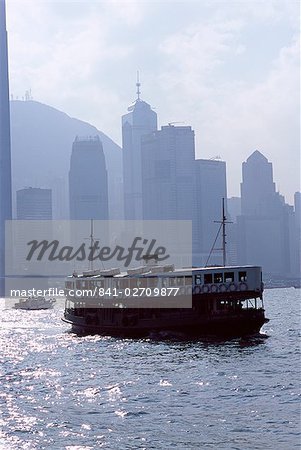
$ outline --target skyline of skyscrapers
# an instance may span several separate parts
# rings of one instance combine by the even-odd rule
[[[218,159],[195,159],[194,131],[188,126],[176,126],[171,123],[149,133],[146,123],[155,124],[157,118],[152,113],[150,106],[138,98],[129,109],[127,120],[123,120],[123,136],[128,145],[127,150],[128,163],[135,161],[135,171],[131,165],[131,175],[141,179],[141,196],[132,191],[129,204],[132,212],[128,209],[128,219],[133,213],[136,219],[179,220],[184,219],[192,221],[193,239],[192,249],[194,265],[221,264],[221,239],[217,240],[209,261],[207,260],[218,229],[218,224],[213,223],[221,219],[221,204],[224,197],[227,212],[227,195],[226,162]],[[257,150],[242,164],[243,180],[241,187],[242,196],[235,199],[239,204],[237,216],[232,217],[234,224],[227,227],[227,243],[228,263],[233,264],[257,263],[264,266],[265,272],[274,275],[292,276],[297,273],[299,248],[295,243],[298,235],[296,220],[296,213],[276,190],[272,165],[262,153]],[[76,138],[73,144],[69,172],[70,220],[109,219],[109,214],[99,216],[101,194],[107,199],[107,179],[104,154],[97,163],[89,152],[94,146],[101,148],[99,137]],[[140,169],[134,156],[136,151],[140,156]],[[142,218],[137,213],[137,205],[142,206]],[[262,238],[270,228],[269,239]],[[131,146],[133,134],[137,145]],[[128,119],[135,122],[135,127],[130,126]],[[139,120],[145,126],[138,127]],[[298,203],[298,196],[296,196],[296,212]],[[87,172],[90,177],[83,177]]]
[[[140,83],[138,79],[137,84],[137,97],[122,119],[124,219],[156,219],[193,220],[193,251],[196,255],[196,264],[204,264],[204,256],[211,248],[215,234],[214,220],[220,219],[222,198],[227,199],[226,162],[195,158],[194,133],[190,126],[175,126],[171,123],[157,130],[157,115],[150,105],[140,98]],[[236,232],[236,251],[237,262],[241,264],[253,263],[263,265],[265,272],[286,277],[298,274],[300,270],[300,193],[295,194],[295,208],[285,203],[284,198],[276,191],[272,165],[262,153],[257,150],[242,165],[243,179],[241,186],[241,213],[237,218]],[[108,178],[102,144],[98,137],[75,138],[71,154],[69,179],[70,220],[109,219],[108,206]],[[0,163],[0,278],[2,285],[4,273],[4,249],[5,243],[4,228],[5,220],[12,219],[9,99],[7,42],[5,2],[1,0],[0,5]],[[50,191],[31,187],[32,191],[23,188],[17,192],[17,219],[40,218],[51,218],[49,205]],[[48,206],[43,213],[37,196],[33,193],[47,191]],[[27,194],[32,197],[32,214],[28,213]]]
[[[176,126],[171,123],[149,133],[142,134],[141,128],[129,126],[129,121],[123,121],[123,134],[131,137],[135,132],[136,144],[140,140],[140,146],[127,148],[129,152],[139,149],[141,164],[135,166],[137,177],[141,176],[141,202],[143,219],[188,219],[192,220],[193,238],[193,265],[205,265],[219,226],[213,222],[221,219],[221,199],[225,199],[227,208],[226,162],[218,160],[195,159],[195,150],[194,133],[190,126]],[[300,227],[297,222],[299,196],[295,195],[295,210],[284,202],[284,198],[277,192],[273,176],[273,166],[262,153],[257,150],[242,164],[243,180],[241,187],[242,196],[235,199],[238,206],[236,216],[232,217],[234,224],[227,227],[227,244],[228,264],[242,264],[253,263],[263,265],[265,273],[275,276],[297,276],[300,256],[300,241]],[[95,167],[105,167],[105,158],[100,165],[87,158],[88,152],[83,149],[85,141],[91,145],[102,146],[99,137],[75,138],[71,155],[70,167],[74,158],[74,147],[81,146],[82,156],[78,160],[70,193],[79,188],[89,180],[90,186],[89,194],[82,191],[72,203],[82,212],[71,215],[71,198],[70,199],[70,220],[98,218],[96,212],[100,210],[95,201],[100,193],[107,193],[107,187],[98,182],[107,178],[107,174],[101,175],[102,170],[93,172]],[[139,120],[146,124],[148,115],[151,110],[150,106],[139,105],[143,102],[139,97],[129,109],[130,119],[135,110],[136,126]],[[221,264],[221,252],[214,251],[207,264]],[[215,245],[216,250],[221,249],[221,244],[218,240]],[[91,185],[92,179],[97,180],[97,184]],[[136,203],[138,196],[132,196]],[[128,153],[132,161],[136,159]],[[83,177],[87,172],[90,177]],[[268,231],[268,238],[263,238]]]
[[[10,118],[9,95],[8,60],[7,32],[6,27],[6,15],[5,0],[0,1],[0,295],[4,295],[5,278],[5,222],[12,219],[11,167],[11,153],[10,130]]]

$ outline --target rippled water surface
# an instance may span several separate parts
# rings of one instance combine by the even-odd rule
[[[0,355],[0,448],[5,450],[24,449],[165,449],[300,449],[300,375],[299,334],[300,289],[278,289],[265,292],[266,315],[271,321],[262,328],[267,337],[258,337],[247,340],[234,340],[226,342],[195,342],[132,340],[98,337],[77,337],[69,332],[69,326],[60,321],[64,308],[47,311],[20,311],[1,308]]]

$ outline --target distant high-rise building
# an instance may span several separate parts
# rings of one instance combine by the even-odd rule
[[[137,81],[137,99],[133,104],[128,107],[128,113],[122,116],[122,137],[123,159],[123,172],[124,194],[124,207],[125,219],[137,220],[142,219],[143,215],[142,200],[142,186],[141,163],[141,137],[157,130],[157,114],[151,108],[149,104],[140,99],[140,83]]]
[[[143,218],[146,220],[193,220],[194,181],[193,175],[195,152],[194,132],[190,126],[174,126],[170,124],[142,138],[142,175],[143,197]]]
[[[283,197],[276,190],[273,175],[272,163],[268,162],[266,157],[257,150],[243,164],[243,180],[241,186],[242,213],[237,222],[238,238],[238,263],[243,264],[257,264],[262,266],[265,273],[284,278],[294,273],[296,268],[296,260],[293,243],[295,239],[293,207],[286,204]]]
[[[301,192],[295,192],[294,197],[294,207],[296,218],[296,223],[297,227],[299,230],[300,232],[301,224]]]
[[[279,195],[276,191],[275,183],[273,181],[273,169],[272,165],[264,155],[256,149],[247,160],[248,161],[242,163],[242,173],[243,181],[241,184],[241,211],[242,215],[251,216],[265,216],[277,213],[279,209]]]
[[[228,225],[227,230],[227,235],[226,239],[227,243],[227,251],[229,256],[228,261],[229,264],[234,265],[238,265],[237,252],[237,248],[238,244],[237,239],[237,219],[241,214],[241,197],[231,197],[227,199],[228,218],[232,223]]]
[[[301,260],[301,192],[296,192],[294,195],[294,205],[295,223],[295,227],[296,241],[294,246],[296,258],[296,268],[295,272],[300,278]]]
[[[29,187],[24,189],[18,190],[16,198],[17,202],[17,220],[52,220],[52,193],[51,189],[47,189],[35,188]]]
[[[197,235],[195,241],[195,245],[199,258],[198,264],[204,265],[206,262],[217,235],[219,225],[214,221],[220,221],[222,217],[222,199],[225,198],[225,208],[227,212],[227,194],[226,171],[226,165],[225,161],[200,159],[195,161],[195,212],[196,216],[195,218],[196,224],[195,231]],[[222,262],[222,250],[213,252],[210,258],[209,264],[217,264]],[[222,245],[222,240],[220,235],[215,245],[215,249],[221,249]]]
[[[106,165],[102,144],[98,136],[93,137],[76,137],[72,147],[72,151],[69,176],[70,220],[87,220],[91,219],[108,220],[108,185]]]
[[[12,206],[11,183],[11,158],[10,135],[10,122],[9,99],[8,59],[7,35],[6,26],[6,21],[5,0],[1,0],[0,3],[0,296],[4,295],[5,259],[5,221],[12,219]]]
[[[229,218],[234,223],[236,223],[237,217],[241,215],[241,198],[239,197],[231,197],[227,199],[227,206],[228,210]]]

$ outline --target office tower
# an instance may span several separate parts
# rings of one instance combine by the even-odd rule
[[[238,254],[237,248],[238,244],[237,239],[237,219],[241,214],[241,197],[231,197],[227,199],[228,220],[233,223],[228,225],[227,230],[227,245],[228,259],[228,263],[232,265],[238,265],[237,252]]]
[[[266,157],[257,150],[243,163],[242,169],[243,177],[241,185],[241,191],[242,213],[238,218],[238,262],[241,264],[257,264],[262,266],[265,274],[284,278],[290,276],[295,270],[295,258],[292,253],[294,237],[295,233],[292,228],[294,217],[293,207],[286,204],[284,198],[276,191],[275,184],[273,180],[273,172],[272,163],[268,162]]]
[[[296,274],[300,279],[301,265],[301,192],[296,192],[294,195],[294,210],[295,222],[294,220],[296,238],[296,242],[294,246],[295,251],[296,263],[294,274]]]
[[[142,138],[142,175],[143,197],[143,218],[146,220],[193,220],[194,181],[193,175],[195,151],[194,132],[190,126],[174,126],[170,124]]]
[[[0,0],[0,296],[4,296],[5,258],[5,221],[12,219],[12,206],[11,183],[11,160],[10,137],[10,122],[9,99],[8,63],[7,33],[6,28],[6,21],[5,0]]]
[[[241,208],[242,215],[253,216],[265,216],[268,214],[275,214],[279,208],[279,195],[276,191],[275,184],[273,181],[273,170],[272,163],[268,162],[267,158],[256,149],[242,165],[242,171],[243,181],[241,184]]]
[[[150,105],[140,99],[140,84],[138,80],[137,85],[137,98],[133,104],[128,107],[128,113],[122,116],[122,137],[123,159],[123,172],[124,194],[124,207],[125,219],[130,220],[137,220],[142,219],[143,215],[142,200],[142,186],[141,163],[141,137],[157,130],[157,114],[152,110]]]
[[[91,219],[108,220],[108,185],[106,165],[102,144],[98,136],[93,137],[76,137],[72,147],[69,178],[70,220],[87,220]]]
[[[241,198],[239,197],[231,197],[227,199],[227,204],[229,219],[235,223],[236,223],[237,219],[237,217],[241,215]]]
[[[52,193],[51,189],[47,189],[35,188],[29,187],[24,189],[18,190],[16,198],[17,200],[17,220],[52,220]]]
[[[16,193],[16,212],[17,220],[23,221],[35,221],[25,225],[23,222],[13,222],[17,228],[14,228],[14,267],[19,274],[40,273],[42,267],[40,262],[37,261],[28,267],[25,259],[24,250],[29,248],[27,243],[35,239],[41,241],[46,238],[50,243],[53,239],[52,228],[52,222],[43,222],[52,220],[52,193],[51,189],[45,189],[28,187],[30,188],[19,189]]]
[[[215,223],[215,221],[220,221],[222,217],[222,199],[225,198],[225,210],[227,213],[227,196],[226,173],[226,162],[218,160],[211,160],[199,159],[195,161],[195,183],[196,187],[195,202],[196,221],[197,245],[196,249],[199,254],[199,264],[205,265],[217,235],[220,224]],[[208,264],[222,264],[222,235],[220,234],[215,244],[215,249],[220,249],[213,251]]]
[[[301,223],[301,192],[295,192],[294,197],[294,207],[296,218],[296,225],[300,233]]]

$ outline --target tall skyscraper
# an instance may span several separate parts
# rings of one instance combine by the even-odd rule
[[[237,217],[241,215],[241,198],[239,197],[231,197],[227,199],[227,206],[229,217],[230,220],[234,222],[232,223],[236,223],[237,219]]]
[[[9,99],[8,59],[6,21],[5,0],[0,0],[0,295],[4,296],[5,276],[5,221],[12,219],[12,206],[11,183],[11,159],[10,136],[10,122]]]
[[[140,99],[140,84],[138,80],[137,85],[137,98],[133,104],[128,107],[128,113],[122,116],[122,136],[123,158],[123,172],[124,194],[124,205],[125,219],[130,220],[137,220],[142,219],[143,215],[142,200],[141,149],[141,137],[157,130],[157,114],[152,110],[150,105]]]
[[[199,159],[195,161],[195,187],[196,185],[195,204],[196,222],[195,231],[197,235],[195,240],[197,253],[199,253],[199,260],[198,264],[205,265],[211,249],[217,235],[219,224],[214,222],[221,220],[222,214],[222,199],[225,199],[226,212],[227,208],[226,202],[227,198],[226,167],[226,162],[218,160],[211,160]],[[222,251],[217,252],[213,252],[208,264],[217,264],[222,263]],[[220,235],[216,243],[215,248],[221,249],[222,245],[222,239]]]
[[[106,165],[102,144],[98,136],[93,137],[76,137],[72,147],[72,151],[69,176],[70,220],[87,220],[91,219],[104,220],[108,220],[108,183]]]
[[[52,193],[51,189],[33,188],[31,187],[23,189],[17,191],[17,220],[52,220]]]
[[[295,226],[296,242],[294,246],[296,257],[296,267],[295,271],[298,275],[300,278],[301,260],[301,192],[295,192],[294,197],[294,204]]]
[[[194,181],[193,175],[195,152],[194,132],[190,126],[174,126],[170,124],[146,136],[142,137],[142,175],[143,197],[143,218],[146,220],[193,220]]]
[[[295,257],[292,252],[295,233],[292,227],[294,220],[294,214],[293,207],[286,204],[284,198],[276,190],[273,178],[273,170],[272,165],[263,154],[256,150],[242,165],[243,179],[241,186],[241,198],[242,212],[237,221],[238,237],[238,263],[243,264],[257,264],[262,266],[264,273],[284,278],[295,272]]]
[[[266,216],[267,214],[271,214],[279,209],[279,195],[276,191],[275,183],[273,181],[273,169],[272,165],[264,155],[256,149],[242,165],[242,173],[243,181],[241,184],[241,209],[242,215],[253,216]]]
[[[296,225],[300,233],[301,225],[301,192],[295,192],[294,197],[294,207],[296,218]]]

